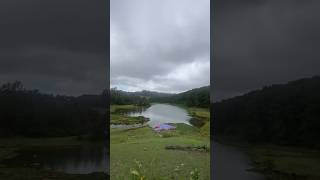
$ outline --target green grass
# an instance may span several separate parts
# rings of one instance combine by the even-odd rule
[[[209,109],[201,108],[189,108],[183,107],[194,117],[196,117],[208,123],[200,129],[184,124],[175,124],[176,130],[157,133],[153,131],[150,127],[144,127],[133,129],[129,129],[125,130],[121,129],[111,129],[110,136],[110,164],[110,179],[121,180],[134,179],[131,172],[138,173],[147,180],[190,179],[190,173],[199,174],[201,180],[206,180],[210,179],[210,153],[208,152],[177,150],[166,149],[166,146],[173,146],[192,147],[203,146],[210,147],[210,139],[209,141],[210,127],[209,122],[210,116]],[[132,124],[136,123],[135,119],[119,113],[119,109],[131,110],[135,110],[136,106],[130,105],[122,106],[124,105],[111,105],[111,123]],[[137,167],[137,162],[141,168]]]
[[[121,124],[127,125],[138,124],[142,124],[148,121],[148,119],[144,117],[141,116],[137,117],[133,117],[127,116],[119,112],[122,112],[132,111],[143,108],[141,106],[131,105],[111,105],[110,108],[110,115],[111,119],[110,124],[118,125]]]
[[[130,125],[135,124],[142,124],[148,121],[148,119],[141,116],[137,117],[131,117],[123,115],[117,114],[111,114],[111,124],[119,125],[120,124]]]
[[[252,170],[265,174],[268,180],[293,180],[291,179],[300,180],[316,180],[320,179],[320,152],[319,150],[304,148],[284,146],[269,144],[255,144],[255,145],[247,143],[233,137],[216,137],[219,142],[221,143],[243,148],[248,154],[252,161],[253,168]]]
[[[308,179],[320,179],[320,152],[317,150],[313,150],[301,148],[289,147],[270,145],[261,145],[249,148],[249,153],[252,159],[255,164],[256,170],[260,171],[264,173],[272,179],[279,179],[288,180],[293,178]]]
[[[205,108],[193,107],[187,107],[187,110],[191,116],[206,120],[206,121],[210,121],[210,112],[209,108]]]
[[[68,146],[81,145],[85,143],[91,143],[88,141],[80,141],[77,136],[70,136],[66,137],[62,137],[46,138],[32,138],[20,137],[4,138],[0,138],[0,148],[3,147],[12,147],[31,146]]]
[[[202,136],[206,136],[209,137],[210,135],[210,109],[208,108],[190,107],[186,107],[187,110],[189,114],[192,118],[191,122],[195,124],[199,124],[200,126],[200,132]],[[199,122],[194,122],[197,121]]]
[[[202,136],[210,137],[210,122],[207,122],[200,128],[200,132]]]
[[[198,129],[189,126],[184,124],[177,124],[177,129],[174,136],[164,137],[162,133],[159,134],[154,132],[150,127],[146,127],[130,130],[111,129],[111,144],[110,148],[111,160],[111,179],[130,179],[131,175],[130,172],[135,166],[135,160],[141,162],[143,169],[143,173],[147,180],[188,179],[190,178],[190,172],[195,169],[199,169],[200,179],[206,180],[210,178],[210,153],[206,152],[171,150],[167,150],[164,148],[168,145],[195,146],[202,146],[204,145],[209,146],[209,139],[201,136]],[[177,166],[179,170],[177,172]]]
[[[0,180],[90,180],[94,179],[95,180],[103,180],[107,178],[107,175],[101,173],[83,174],[79,175],[73,174],[68,174],[57,172],[45,170],[36,169],[32,168],[0,168]]]
[[[131,111],[136,110],[142,108],[142,106],[132,105],[111,105],[110,108],[110,113],[116,113],[120,111]]]

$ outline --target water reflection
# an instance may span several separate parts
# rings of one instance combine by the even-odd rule
[[[59,171],[72,174],[88,174],[94,172],[102,172],[109,173],[108,155],[108,151],[107,147],[100,145],[96,145],[92,146],[90,145],[78,147],[80,146],[65,148],[57,148],[33,149],[25,150],[21,151],[17,157],[13,159],[7,161],[6,165],[11,166],[19,167],[20,166],[26,166],[39,167],[52,170]]]
[[[226,146],[218,143],[214,143],[213,148],[213,157],[214,161],[213,166],[213,174],[214,180],[265,180],[265,177],[263,175],[253,172],[247,170],[253,167],[250,164],[250,160],[246,154],[244,152],[237,148],[229,146]]]
[[[188,114],[186,110],[177,106],[166,104],[154,104],[149,107],[150,108],[145,109],[141,109],[138,111],[127,113],[128,115],[133,116],[143,116],[149,118],[148,124],[152,127],[156,125],[158,123],[184,123],[190,125],[189,121],[191,117]]]

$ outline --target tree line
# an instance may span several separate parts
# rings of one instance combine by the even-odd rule
[[[121,90],[117,90],[117,88],[111,88],[110,91],[110,104],[124,105],[128,104],[132,104],[142,106],[146,106],[150,104],[149,97],[141,95],[131,92],[126,92]]]
[[[132,92],[128,92],[120,90],[117,90],[117,88],[111,88],[110,93],[110,100],[111,104],[117,104],[122,105],[127,104],[144,105],[148,105],[153,102],[162,103],[167,103],[180,104],[188,106],[205,107],[210,107],[210,87],[208,86],[194,89],[181,93],[175,94],[165,93],[150,91],[143,90],[143,91]]]
[[[18,81],[10,83],[7,83],[0,86],[0,137],[20,136],[33,137],[50,137],[73,136],[80,136],[84,135],[93,139],[101,139],[105,137],[106,133],[105,127],[107,123],[105,110],[107,97],[104,94],[92,96],[82,96],[78,97],[55,95],[46,94],[42,93],[37,90],[29,90],[25,89],[22,83]]]
[[[204,86],[206,87],[202,87],[190,90],[182,93],[174,94],[166,96],[158,97],[151,97],[151,101],[155,102],[170,103],[176,104],[180,104],[192,107],[192,106],[197,107],[203,107],[208,108],[210,105],[210,86]]]
[[[267,86],[261,89],[250,92],[244,95],[232,98],[215,103],[213,105],[214,132],[216,136],[228,136],[237,137],[243,140],[254,143],[267,143],[282,144],[302,146],[319,146],[320,142],[320,76],[314,76],[316,77],[302,79],[290,82],[286,84],[275,85]]]

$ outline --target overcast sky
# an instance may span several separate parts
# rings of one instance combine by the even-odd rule
[[[111,0],[111,31],[110,35],[111,41],[111,59],[110,74],[111,86],[120,89],[130,91],[148,90],[164,92],[180,92],[199,87],[209,85],[210,75],[210,17],[210,0]]]
[[[34,0],[30,1],[22,0],[1,0],[0,5],[0,20],[1,24],[0,33],[0,84],[10,81],[18,80],[23,82],[26,88],[31,89],[38,89],[43,92],[55,93],[73,95],[100,93],[108,86],[107,75],[107,56],[106,52],[107,38],[107,23],[106,4],[104,1],[80,0],[69,0],[65,1],[47,0]]]
[[[320,5],[320,0],[214,0],[214,46],[213,77],[213,95],[215,101],[241,94],[245,92],[275,83],[282,83],[296,79],[320,75],[320,13],[319,9]]]

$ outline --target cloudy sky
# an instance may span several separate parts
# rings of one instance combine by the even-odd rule
[[[110,76],[111,86],[120,89],[130,91],[148,90],[164,92],[180,92],[199,87],[209,85],[210,77],[210,11],[210,0],[111,0],[111,21],[110,26],[111,50],[110,55],[111,59],[110,72]]]
[[[218,0],[214,0],[214,56],[212,76],[213,78],[213,95],[215,101],[241,94],[245,92],[275,83],[282,83],[296,79],[320,75],[320,13],[319,9],[320,5],[320,0]]]
[[[18,80],[23,82],[26,88],[31,89],[38,89],[43,92],[55,93],[71,95],[79,95],[85,93],[101,93],[103,89],[107,87],[108,83],[107,73],[108,71],[107,60],[107,24],[106,1],[78,0],[59,1],[51,0],[34,0],[30,1],[22,0],[1,0],[0,5],[0,20],[1,24],[0,33],[0,84],[10,81]]]

